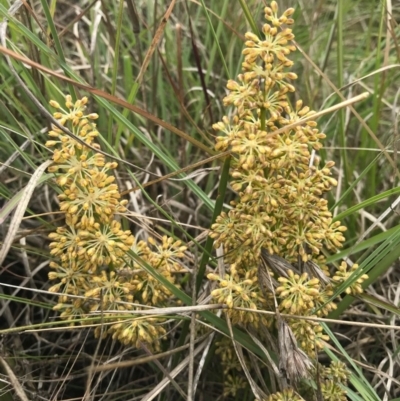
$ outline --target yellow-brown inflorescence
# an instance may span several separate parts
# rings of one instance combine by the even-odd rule
[[[309,388],[304,391],[303,387],[299,392],[292,388],[287,388],[279,392],[277,392],[267,397],[265,401],[309,401],[313,400],[334,401],[346,401],[347,399],[345,390],[343,389],[343,385],[347,385],[350,374],[345,365],[338,361],[332,361],[329,367],[319,366],[318,380],[317,385],[320,396],[316,396],[316,392],[315,388]]]
[[[85,114],[87,97],[72,103],[71,96],[67,95],[65,99],[65,109],[56,102],[51,100],[50,105],[58,110],[53,114],[59,124],[69,129],[80,141],[67,135],[54,125],[48,135],[52,138],[45,145],[54,148],[53,159],[54,163],[48,170],[56,174],[56,181],[62,192],[58,196],[60,203],[60,210],[65,213],[66,224],[50,234],[50,253],[54,259],[49,265],[53,269],[49,274],[49,279],[58,282],[51,287],[50,291],[60,293],[59,301],[54,309],[61,311],[61,318],[79,321],[85,325],[89,313],[102,312],[108,324],[105,328],[98,326],[95,331],[96,336],[110,334],[125,344],[131,344],[139,348],[142,344],[155,349],[159,349],[160,341],[166,333],[162,320],[152,317],[135,316],[133,302],[150,306],[161,306],[174,302],[172,295],[163,285],[129,257],[129,251],[133,251],[145,262],[154,268],[171,283],[175,282],[175,273],[181,270],[179,259],[183,258],[186,248],[180,241],[164,236],[160,245],[151,237],[148,242],[136,241],[130,230],[124,230],[120,222],[121,216],[126,210],[127,201],[122,200],[112,172],[117,168],[117,162],[106,162],[104,155],[95,151],[101,147],[94,141],[99,134],[93,121],[98,118],[97,113]]]
[[[220,356],[221,365],[223,369],[224,388],[223,395],[225,397],[231,396],[235,397],[239,391],[246,388],[248,384],[245,378],[242,373],[242,368],[240,363],[234,350],[230,338],[225,337],[221,341],[216,342],[216,354]]]
[[[259,314],[236,310],[232,307],[275,310],[273,299],[277,300],[279,311],[287,315],[324,316],[337,307],[331,300],[335,287],[347,280],[357,267],[348,270],[344,262],[330,280],[323,249],[335,253],[343,244],[345,227],[333,219],[324,195],[338,184],[330,172],[335,162],[322,163],[316,152],[321,149],[325,134],[321,133],[312,117],[314,112],[300,100],[295,100],[295,88],[292,83],[298,76],[289,70],[293,63],[288,57],[296,49],[292,41],[294,37],[291,29],[293,8],[278,15],[277,1],[273,1],[265,10],[266,22],[262,28],[261,38],[253,33],[246,33],[242,72],[235,81],[231,79],[227,85],[229,93],[224,99],[225,106],[235,106],[235,113],[212,126],[219,133],[216,139],[216,150],[231,152],[231,188],[239,194],[229,211],[221,213],[212,227],[211,234],[216,247],[223,246],[226,263],[230,265],[228,273],[223,277],[213,273],[207,277],[217,284],[211,294],[216,302],[224,302],[229,306],[228,313],[235,323],[258,327],[267,324],[266,318]],[[285,318],[297,341],[298,345],[312,360],[328,338],[319,323],[314,321]],[[303,399],[289,390],[278,395],[271,395],[270,400]],[[366,276],[362,275],[346,292],[353,294],[359,294]],[[335,386],[338,382],[337,378],[327,376],[326,381]],[[267,264],[260,265],[261,253],[267,258]],[[330,391],[324,383],[324,394]]]
[[[304,398],[302,397],[291,388],[289,388],[282,391],[283,392],[278,392],[273,394],[266,399],[266,401],[304,401]]]

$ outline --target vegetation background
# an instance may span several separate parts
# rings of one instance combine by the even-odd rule
[[[188,268],[192,269],[211,248],[205,239],[213,218],[233,198],[218,158],[204,162],[215,154],[213,125],[227,113],[222,103],[228,79],[235,79],[241,68],[244,33],[250,29],[252,19],[259,27],[263,22],[263,0],[177,1],[147,0],[105,1],[0,1],[0,142],[0,167],[1,303],[2,365],[0,400],[12,400],[14,392],[31,400],[82,399],[117,400],[149,399],[170,400],[182,397],[172,384],[158,394],[151,393],[158,382],[171,380],[168,373],[194,351],[187,348],[174,357],[151,360],[151,355],[105,340],[94,339],[89,328],[71,328],[57,318],[55,295],[48,293],[48,235],[60,222],[53,176],[40,167],[52,156],[46,145],[49,123],[41,109],[49,110],[50,98],[62,103],[65,92],[89,97],[89,110],[99,114],[98,127],[102,149],[119,160],[117,182],[131,204],[131,229],[136,237],[169,234],[189,244]],[[318,111],[367,91],[371,96],[350,108],[341,108],[318,119],[319,129],[327,135],[320,157],[336,161],[335,177],[340,183],[329,199],[334,216],[348,226],[344,250],[328,259],[332,264],[348,257],[368,272],[367,292],[357,299],[346,295],[330,317],[338,321],[329,325],[330,346],[322,358],[339,357],[354,371],[347,394],[351,400],[400,400],[400,371],[398,322],[400,291],[399,281],[400,231],[398,148],[399,140],[400,2],[391,0],[279,0],[279,8],[295,7],[293,30],[298,51],[293,54],[296,90],[306,105]],[[218,346],[215,340],[202,359],[205,369],[198,386],[196,400],[221,399],[223,374],[213,357]],[[189,343],[178,324],[163,352]],[[86,370],[107,361],[118,363],[110,370],[94,373]],[[222,183],[228,187],[223,206],[215,202]],[[174,379],[185,389],[188,375],[187,367]],[[188,166],[187,172],[152,183],[156,179]],[[188,273],[181,285],[190,296],[191,277]],[[254,400],[249,390],[235,399]],[[127,192],[138,185],[139,191]],[[173,319],[187,319],[178,314]],[[135,367],[131,362],[140,356]]]

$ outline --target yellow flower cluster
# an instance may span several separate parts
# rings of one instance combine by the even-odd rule
[[[336,283],[337,285],[341,284],[351,277],[358,268],[358,264],[353,264],[349,271],[346,262],[342,262],[338,269],[332,278],[332,281]],[[357,279],[356,279],[354,283],[347,287],[345,291],[347,294],[356,295],[360,294],[364,291],[361,285],[364,281],[368,279],[368,275],[363,274]]]
[[[207,276],[209,280],[218,282],[218,287],[211,292],[212,297],[219,303],[225,303],[230,309],[226,312],[231,319],[233,324],[241,323],[242,324],[250,324],[255,327],[259,327],[260,324],[264,326],[269,326],[271,322],[263,315],[253,313],[243,310],[233,309],[236,308],[245,308],[253,310],[269,308],[271,303],[267,302],[258,284],[257,268],[253,268],[241,274],[235,271],[234,267],[231,267],[231,274],[227,274],[222,278],[215,274],[211,273]]]
[[[245,257],[258,259],[261,247],[273,254],[284,254],[289,261],[297,261],[299,254],[305,263],[314,255],[318,255],[324,245],[333,252],[345,241],[342,232],[347,229],[338,222],[333,223],[326,200],[320,197],[338,183],[331,176],[332,161],[319,168],[319,157],[312,158],[311,154],[322,147],[320,140],[326,137],[316,129],[316,122],[311,120],[301,124],[301,119],[315,113],[298,100],[292,108],[288,94],[296,90],[290,82],[298,77],[286,69],[294,64],[286,57],[296,49],[290,42],[294,37],[291,29],[281,26],[293,24],[291,17],[294,10],[290,8],[278,17],[276,1],[265,9],[265,17],[269,23],[264,24],[262,31],[264,36],[262,40],[252,33],[247,33],[244,52],[243,73],[239,75],[237,82],[230,80],[227,86],[231,93],[224,99],[224,104],[237,106],[234,118],[225,117],[213,127],[223,135],[217,137],[217,150],[230,149],[234,156],[231,171],[233,189],[238,192],[239,200],[228,213],[220,216],[212,228],[216,246],[223,244],[230,261],[242,260],[241,249],[244,244],[253,251]],[[294,127],[287,127],[295,123],[299,124]]]
[[[266,401],[304,401],[304,399],[300,395],[296,393],[294,389],[290,388],[288,388],[280,392],[278,392],[273,394],[266,399]]]
[[[219,355],[222,368],[223,368],[224,384],[223,396],[226,397],[233,396],[231,397],[236,397],[239,392],[247,387],[247,383],[245,378],[243,377],[241,365],[235,352],[232,346],[231,339],[225,337],[216,342],[216,354]]]
[[[60,210],[65,213],[66,224],[50,234],[50,254],[54,259],[49,266],[54,270],[49,273],[49,279],[59,281],[49,289],[60,294],[58,303],[54,309],[61,312],[60,316],[65,319],[78,321],[85,325],[89,313],[103,312],[109,326],[105,328],[98,326],[95,331],[96,336],[110,334],[125,344],[132,344],[139,348],[143,344],[155,349],[159,349],[160,341],[166,333],[161,320],[156,318],[143,318],[134,314],[133,302],[151,306],[161,306],[173,300],[172,294],[137,263],[132,261],[128,253],[132,250],[173,284],[177,273],[181,270],[179,259],[183,259],[186,248],[180,241],[164,236],[160,245],[151,237],[147,243],[143,241],[137,242],[129,229],[123,230],[119,216],[126,211],[127,201],[122,200],[112,171],[117,168],[117,162],[106,162],[104,155],[97,152],[99,145],[93,141],[99,134],[93,121],[99,117],[95,113],[85,114],[86,105],[89,100],[85,97],[74,102],[68,94],[65,99],[65,109],[58,103],[51,100],[50,105],[58,110],[53,114],[59,124],[68,128],[76,138],[68,136],[60,129],[54,126],[49,133],[50,139],[45,146],[55,147],[53,157],[54,163],[48,170],[56,174],[56,181],[62,192],[58,196],[60,203]]]
[[[242,73],[235,80],[229,80],[227,86],[229,93],[224,99],[224,105],[236,107],[232,117],[225,116],[212,127],[218,132],[215,148],[219,151],[230,151],[232,157],[230,173],[232,189],[237,192],[238,199],[231,202],[230,211],[220,213],[212,227],[210,235],[214,240],[215,247],[223,246],[225,262],[230,265],[228,273],[223,278],[211,272],[207,278],[217,284],[210,294],[216,302],[224,302],[229,307],[227,313],[235,323],[258,328],[271,323],[262,317],[249,317],[251,313],[235,310],[235,307],[275,310],[273,300],[275,296],[280,312],[291,315],[325,316],[337,306],[330,300],[336,287],[348,279],[357,267],[347,270],[347,265],[343,263],[331,280],[323,249],[334,253],[343,245],[346,228],[339,222],[334,222],[324,195],[338,184],[330,172],[335,162],[322,163],[316,152],[322,148],[325,135],[318,130],[317,123],[310,118],[315,112],[295,98],[293,82],[298,76],[289,70],[293,63],[288,57],[296,48],[291,42],[294,36],[291,30],[293,7],[279,15],[277,1],[272,1],[271,5],[265,8],[265,18],[268,22],[263,25],[261,39],[253,33],[246,33]],[[315,359],[315,349],[321,349],[328,339],[319,323],[313,321],[288,318],[286,322],[299,346],[311,359]],[[290,389],[278,395],[271,395],[270,400],[303,399]],[[362,292],[361,284],[368,276],[362,275],[345,292],[355,294]],[[327,378],[327,384],[337,385],[337,378]]]
[[[342,362],[338,361],[332,361],[329,367],[324,367],[319,364],[319,369],[318,380],[316,384],[318,387],[318,392],[321,396],[316,398],[315,395],[316,392],[315,387],[310,387],[309,391],[303,392],[299,391],[299,392],[292,388],[288,388],[270,395],[265,401],[305,401],[317,399],[323,401],[347,401],[346,392],[343,388],[343,385],[347,385],[350,373]]]

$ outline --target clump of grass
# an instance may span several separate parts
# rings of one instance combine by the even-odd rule
[[[289,9],[279,16],[277,2],[264,9],[267,22],[263,27],[264,39],[247,32],[244,52],[243,74],[228,82],[229,93],[223,104],[237,107],[231,123],[227,117],[213,127],[225,135],[217,137],[217,150],[232,152],[231,168],[232,186],[239,194],[239,200],[232,202],[233,209],[218,216],[211,233],[217,247],[223,245],[230,272],[222,276],[211,273],[206,277],[219,285],[211,294],[215,301],[228,305],[227,315],[233,324],[260,329],[278,324],[280,386],[285,390],[287,380],[294,389],[302,379],[315,375],[315,353],[329,338],[318,323],[294,318],[283,319],[279,314],[309,316],[325,316],[336,307],[331,300],[335,287],[347,280],[356,269],[357,264],[348,272],[344,261],[331,280],[321,250],[324,245],[333,252],[341,247],[344,240],[342,233],[346,228],[333,220],[323,196],[337,183],[331,176],[332,161],[319,168],[319,158],[312,153],[321,149],[325,135],[318,131],[316,122],[309,119],[301,121],[314,113],[299,100],[292,109],[289,94],[296,92],[292,82],[298,77],[289,70],[294,63],[287,57],[296,48],[290,43],[294,36],[291,29],[284,26],[293,24],[293,9]],[[181,270],[177,259],[182,258],[187,248],[178,241],[165,237],[158,249],[154,240],[148,240],[158,251],[152,252],[148,244],[142,241],[137,244],[130,230],[122,230],[119,219],[126,210],[127,201],[120,199],[120,194],[111,171],[118,167],[116,162],[106,162],[103,155],[94,151],[99,146],[93,142],[99,134],[93,121],[99,117],[96,113],[85,114],[87,97],[72,103],[72,97],[67,95],[64,109],[54,100],[50,104],[58,110],[53,114],[60,126],[67,126],[76,137],[71,137],[55,126],[48,134],[52,139],[45,144],[55,148],[50,172],[57,174],[57,183],[62,190],[60,208],[66,215],[66,225],[49,234],[51,255],[57,258],[50,265],[53,269],[48,278],[59,281],[49,289],[62,294],[55,308],[64,319],[86,322],[91,312],[101,311],[106,314],[107,330],[100,324],[95,331],[96,337],[110,335],[127,345],[145,346],[158,351],[166,330],[157,318],[132,317],[135,300],[147,306],[171,306],[174,302],[171,292],[126,255],[131,249],[172,283],[176,282],[171,273]],[[320,384],[323,394],[333,392],[344,395],[341,385],[347,383],[348,375],[343,367],[341,375],[326,375],[327,379]],[[253,312],[257,310],[273,310],[277,303],[279,309],[276,319],[269,319]],[[363,275],[346,291],[362,293],[361,283],[369,277]],[[234,396],[245,381],[239,380],[234,387],[229,379],[225,385]],[[335,371],[335,364],[325,372]],[[260,264],[263,251],[265,264]]]
[[[0,295],[2,320],[2,390],[45,399],[98,397],[105,400],[141,398],[247,400],[379,400],[384,397],[398,398],[397,331],[398,269],[391,268],[400,255],[400,242],[396,201],[399,192],[396,162],[397,88],[399,53],[398,5],[391,3],[297,1],[295,13],[285,16],[287,24],[293,17],[297,52],[284,53],[241,73],[242,80],[234,79],[266,34],[257,27],[266,5],[256,0],[234,2],[226,1],[174,3],[164,11],[163,2],[129,1],[114,2],[36,3],[15,2],[8,10],[0,3],[2,54],[9,63],[1,63],[0,120],[1,198],[0,223],[4,240],[0,250],[2,291]],[[334,112],[312,114],[308,106],[324,109],[360,91],[374,94],[354,108],[336,107]],[[302,221],[306,230],[309,216],[326,237],[311,235],[296,241]],[[47,172],[49,150],[45,145],[49,128],[57,161]],[[254,101],[237,98],[248,74],[254,73],[254,84],[245,88]],[[57,99],[55,119],[43,107],[50,99]],[[211,237],[205,237],[212,224],[216,242],[218,259],[214,258]],[[218,118],[217,151],[213,150],[212,125]],[[318,127],[302,123],[295,128],[290,121],[318,121]],[[308,182],[316,174],[317,179],[299,192],[298,181]],[[312,207],[299,206],[296,190]],[[259,93],[278,96],[269,105]],[[281,81],[271,88],[266,72]],[[81,90],[93,95],[76,102]],[[223,111],[223,96],[233,111]],[[228,155],[218,176],[219,159]],[[277,72],[281,55],[287,66]],[[214,168],[187,173],[212,163]],[[277,27],[273,40],[288,27]],[[55,243],[48,250],[48,232]],[[305,142],[296,134],[306,129]],[[240,55],[247,40],[247,54]],[[231,215],[234,225],[223,220]],[[9,225],[7,217],[16,207]],[[242,35],[251,26],[253,34]]]

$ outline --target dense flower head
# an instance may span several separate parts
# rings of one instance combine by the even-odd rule
[[[228,373],[225,377],[223,395],[225,397],[233,396],[233,397],[237,396],[237,394],[240,390],[245,389],[248,385],[248,384],[246,380],[243,376],[236,374]]]
[[[60,261],[59,263],[53,262],[55,261],[50,262],[50,266],[54,271],[49,272],[48,276],[50,281],[58,280],[58,283],[50,287],[48,291],[53,292],[75,295],[80,295],[81,291],[89,289],[92,275],[92,273],[96,271],[96,266],[93,266],[89,263],[82,263],[74,259],[67,258],[65,261]],[[60,302],[66,302],[67,298],[67,295],[60,295]]]
[[[324,401],[347,401],[348,399],[346,395],[346,392],[341,385],[333,380],[324,380],[321,384],[321,391]]]
[[[296,392],[293,388],[288,388],[280,392],[278,392],[271,395],[265,400],[267,401],[304,401],[304,399],[298,394]]]
[[[173,272],[177,272],[181,270],[181,266],[178,260],[184,257],[184,253],[188,248],[179,240],[175,240],[171,237],[163,236],[161,244],[158,244],[151,236],[148,240],[149,244],[151,244],[155,250],[149,253],[150,256],[153,260],[153,264],[158,266],[158,269],[169,273]]]
[[[94,140],[99,134],[94,123],[91,121],[97,119],[98,115],[94,113],[85,114],[86,106],[88,99],[85,97],[73,103],[70,94],[65,97],[65,109],[62,108],[58,102],[50,101],[50,105],[58,110],[53,115],[60,125],[70,127],[73,134],[86,144],[92,145]],[[78,153],[78,156],[88,148],[74,138],[67,135],[56,126],[52,126],[52,130],[49,132],[49,136],[54,139],[47,141],[46,146],[52,147],[57,146],[57,148],[54,152],[53,159],[56,163],[62,163]],[[95,144],[94,147],[99,146]]]
[[[124,229],[120,217],[126,210],[127,200],[122,200],[113,172],[118,166],[115,161],[108,162],[103,154],[97,152],[99,145],[94,141],[99,134],[93,121],[97,118],[97,114],[85,112],[88,99],[84,98],[73,102],[71,96],[66,95],[64,109],[55,100],[49,103],[58,110],[53,114],[57,122],[72,132],[70,137],[54,125],[48,135],[52,138],[46,145],[54,148],[53,158],[54,163],[48,170],[56,175],[56,182],[62,192],[58,195],[60,209],[65,215],[65,225],[57,228],[55,232],[50,233],[50,255],[55,259],[50,264],[49,280],[58,281],[48,289],[59,294],[59,302],[53,309],[60,312],[60,318],[71,320],[71,324],[79,323],[84,324],[89,316],[96,318],[100,311],[109,326],[97,325],[95,331],[97,337],[111,335],[125,344],[130,344],[139,348],[144,345],[150,349],[158,350],[166,331],[157,318],[132,318],[132,312],[138,308],[133,302],[154,306],[170,305],[174,297],[168,289],[146,271],[137,261],[133,261],[129,254],[133,252],[173,284],[177,274],[182,270],[181,261],[187,248],[178,240],[166,236],[162,237],[161,243],[150,238],[148,243],[136,240],[129,229]]]
[[[280,306],[282,311],[295,315],[299,315],[306,310],[314,308],[316,299],[318,298],[320,290],[320,281],[316,278],[309,279],[308,274],[304,273],[300,276],[289,269],[288,274],[288,278],[284,277],[279,277],[278,280],[281,285],[276,290],[277,296],[282,299]]]
[[[236,80],[230,80],[227,85],[230,94],[224,99],[224,104],[236,106],[236,112],[232,118],[225,117],[213,126],[221,134],[217,136],[216,150],[230,149],[233,157],[231,164],[232,189],[237,191],[240,201],[236,202],[228,213],[224,212],[218,217],[212,227],[211,237],[215,238],[215,247],[223,245],[229,263],[247,261],[247,254],[239,248],[249,248],[256,259],[263,247],[270,253],[283,255],[291,262],[296,262],[299,256],[305,262],[319,257],[324,247],[333,252],[340,248],[345,240],[343,233],[346,229],[340,222],[334,222],[323,195],[338,184],[332,176],[333,161],[320,166],[320,157],[315,157],[314,152],[321,149],[325,134],[318,131],[316,122],[309,119],[315,113],[299,99],[293,106],[287,95],[296,89],[288,83],[298,78],[287,70],[293,65],[288,57],[296,48],[290,41],[295,37],[287,25],[292,24],[293,8],[279,15],[276,1],[264,9],[267,22],[262,29],[264,37],[260,38],[253,33],[247,33],[244,54],[243,72]]]
[[[85,294],[86,298],[96,299],[91,308],[91,311],[102,310],[106,309],[113,310],[130,310],[134,307],[129,303],[133,302],[132,287],[131,283],[118,275],[115,271],[107,272],[103,270],[97,275],[92,277],[91,287]]]
[[[316,122],[312,120],[300,121],[305,118],[310,118],[314,112],[300,100],[296,101],[293,107],[288,95],[296,89],[288,82],[298,78],[288,70],[293,64],[287,57],[296,49],[290,42],[295,37],[287,25],[294,23],[290,17],[294,10],[290,9],[279,15],[275,1],[270,7],[266,7],[265,14],[268,23],[263,26],[264,38],[259,38],[253,33],[247,33],[244,53],[243,73],[235,80],[228,81],[227,87],[230,93],[224,98],[224,104],[236,106],[236,113],[232,118],[225,117],[213,126],[220,134],[217,138],[216,150],[231,150],[233,157],[231,164],[232,188],[237,191],[241,201],[229,213],[229,220],[238,224],[233,224],[228,240],[224,237],[226,229],[226,216],[218,219],[212,227],[212,235],[217,244],[224,243],[226,254],[238,246],[238,241],[252,247],[256,254],[256,248],[267,248],[270,253],[284,254],[291,260],[295,260],[298,254],[306,261],[319,255],[324,246],[333,252],[342,246],[344,239],[342,232],[346,229],[338,222],[333,223],[325,200],[320,197],[338,183],[332,176],[333,161],[319,167],[319,157],[312,157],[313,152],[321,149],[325,134],[318,131]],[[249,221],[249,230],[243,230],[239,221],[243,216],[243,202],[252,215],[267,213],[265,217],[253,216],[254,225]]]
[[[317,322],[312,321],[308,320],[298,319],[290,319],[289,324],[298,342],[298,345],[312,358],[315,354],[315,347],[318,350],[322,349],[325,344],[329,339],[328,335],[324,334],[322,326]]]
[[[326,257],[327,252],[335,253],[344,245],[346,226],[334,220],[324,196],[338,184],[333,175],[334,161],[322,162],[317,153],[322,147],[326,135],[319,130],[313,116],[315,112],[300,99],[294,100],[296,74],[290,71],[293,64],[289,57],[296,49],[293,42],[294,36],[289,26],[293,24],[293,8],[280,13],[276,0],[264,9],[266,21],[259,36],[249,31],[245,35],[242,69],[236,80],[230,79],[227,84],[228,94],[223,100],[225,106],[232,106],[235,111],[212,126],[217,133],[215,147],[217,151],[230,151],[230,184],[238,199],[231,201],[229,210],[221,213],[211,227],[210,235],[216,248],[223,247],[227,273],[223,276],[213,273],[208,274],[208,279],[216,284],[210,292],[214,301],[228,305],[227,313],[233,323],[260,329],[259,317],[252,318],[234,308],[241,307],[257,310],[265,308],[276,312],[278,326],[286,327],[291,339],[285,357],[280,347],[280,363],[286,362],[285,372],[289,374],[290,362],[287,356],[297,350],[299,355],[314,359],[329,338],[318,321],[297,318],[326,316],[337,307],[332,297],[340,284],[353,282],[346,289],[347,293],[355,295],[362,292],[362,283],[368,277],[358,272],[355,264],[350,270],[344,262],[331,277]],[[324,399],[336,391],[338,401],[344,397],[344,392],[339,390],[343,374],[336,372],[333,364],[321,386]],[[269,396],[268,400],[300,400],[304,398],[293,389],[287,389]],[[304,370],[311,370],[312,363],[304,364]],[[278,345],[282,345],[282,340],[277,338]]]
[[[240,308],[245,308],[253,310],[263,309],[267,306],[267,302],[262,293],[258,284],[257,267],[247,271],[243,277],[234,270],[231,274],[227,274],[222,278],[218,275],[211,273],[207,276],[210,281],[216,281],[219,285],[210,293],[216,302],[226,304],[229,309],[227,313],[231,319],[233,324],[239,323],[246,324],[251,324],[256,327],[260,325],[268,326],[271,324],[264,315],[257,314],[242,310],[236,310],[235,307]]]
[[[353,264],[349,270],[348,266],[346,262],[342,262],[338,269],[332,278],[333,282],[337,284],[341,284],[350,279],[351,279],[359,267],[358,264]],[[345,289],[346,294],[356,295],[360,294],[364,291],[361,285],[364,281],[368,279],[368,275],[364,274],[360,274],[358,278],[356,278],[354,282]]]
[[[126,345],[132,345],[140,349],[143,345],[154,351],[160,351],[161,341],[166,334],[166,331],[162,324],[163,319],[151,317],[139,317],[137,318],[125,319],[111,326],[108,331],[108,334],[111,334],[113,339],[117,339]]]
[[[247,387],[247,382],[245,378],[242,374],[242,368],[239,360],[232,346],[232,340],[227,337],[223,337],[222,339],[216,342],[216,348],[215,353],[219,356],[221,365],[223,369],[223,395],[226,397],[230,396],[237,397],[239,392]],[[243,358],[246,364],[248,364],[248,359],[244,356]]]
[[[325,367],[322,372],[322,376],[327,379],[334,380],[335,380],[339,383],[341,383],[346,384],[348,380],[350,377],[350,373],[346,366],[343,362],[339,361],[332,361],[329,367]]]
[[[92,149],[83,145],[78,139],[96,149],[98,145],[93,141],[99,134],[93,121],[99,117],[96,113],[85,114],[86,105],[88,101],[86,97],[73,103],[71,97],[66,95],[65,110],[55,101],[50,102],[52,106],[59,110],[54,115],[58,122],[70,130],[74,137],[70,137],[55,126],[48,135],[59,140],[50,140],[45,144],[50,147],[55,147],[53,155],[54,164],[49,168],[50,172],[57,173],[57,183],[64,191],[59,195],[61,211],[66,213],[67,224],[76,225],[79,220],[81,229],[93,225],[95,221],[111,222],[115,213],[124,213],[126,201],[120,201],[120,196],[114,177],[111,172],[119,166],[116,162],[106,162],[104,155],[96,152]]]

